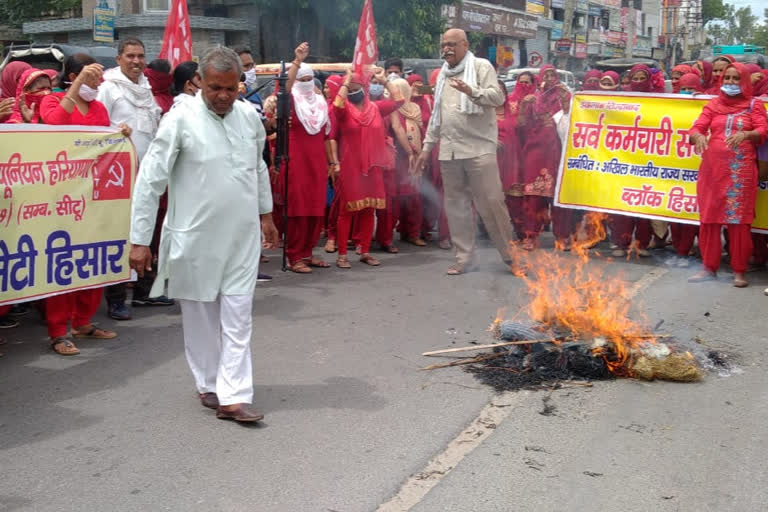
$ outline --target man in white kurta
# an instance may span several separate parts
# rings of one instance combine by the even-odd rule
[[[268,245],[277,243],[277,232],[271,219],[272,201],[268,171],[261,156],[266,134],[257,113],[249,104],[236,100],[241,66],[235,53],[225,48],[213,48],[201,60],[202,89],[195,98],[173,109],[164,119],[141,165],[133,197],[131,235],[131,266],[141,273],[152,266],[148,246],[151,242],[159,197],[168,186],[168,213],[163,227],[156,280],[150,296],[162,296],[167,279],[168,296],[181,301],[186,355],[204,406],[217,409],[217,418],[239,421],[258,421],[264,416],[249,407],[253,394],[250,345],[252,326],[251,310],[262,245],[262,228]]]

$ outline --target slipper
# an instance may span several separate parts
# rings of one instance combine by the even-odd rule
[[[373,266],[380,266],[380,262],[374,257],[371,254],[367,253],[362,255],[361,256],[360,261],[368,265]]]
[[[427,246],[427,244],[423,239],[417,238],[407,238],[406,241],[411,244],[419,247],[423,247]]]
[[[390,254],[398,254],[399,252],[399,248],[393,245],[385,245],[381,247],[382,251],[383,251]]]
[[[335,253],[337,250],[336,244],[335,240],[328,239],[326,242],[324,249],[326,253]]]
[[[319,268],[328,268],[331,266],[327,262],[321,259],[317,258],[306,258],[302,261],[310,267]]]
[[[733,286],[739,288],[744,288],[748,287],[749,283],[745,279],[741,279],[735,278],[733,282]]]
[[[351,269],[352,267],[347,257],[348,256],[340,256],[337,258],[336,265],[337,267],[343,269]]]
[[[52,350],[59,354],[59,355],[68,356],[80,354],[80,350],[76,347],[72,341],[65,337],[59,337],[52,340],[51,345]]]
[[[98,328],[94,326],[84,326],[87,330],[87,332],[82,332],[73,328],[71,332],[74,338],[83,339],[97,339],[106,340],[113,339],[117,337],[117,333]]]
[[[456,275],[461,275],[465,273],[466,269],[465,265],[464,265],[457,263],[458,264],[451,265],[446,272],[447,275],[455,276]]]
[[[295,273],[304,274],[312,273],[312,269],[303,261],[302,260],[288,265],[288,269]]]

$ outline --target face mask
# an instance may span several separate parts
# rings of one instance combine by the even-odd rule
[[[363,102],[365,98],[365,94],[363,90],[362,89],[358,90],[359,91],[349,93],[347,97],[348,97],[349,101],[353,103],[354,104],[359,104]]]
[[[724,84],[721,88],[721,89],[726,95],[731,96],[735,96],[741,94],[741,89],[739,85],[737,84]]]
[[[369,89],[369,93],[372,98],[379,98],[384,95],[384,91],[385,89],[383,85],[379,84],[371,84]]]
[[[97,98],[98,92],[98,88],[92,88],[85,84],[81,84],[78,94],[85,101],[89,103],[93,101]]]
[[[51,89],[43,89],[34,93],[24,93],[24,97],[25,103],[27,107],[32,108],[34,104],[36,109],[38,108],[43,97],[51,93]]]
[[[252,87],[255,84],[256,80],[256,71],[252,69],[245,72],[245,83],[248,88]]]
[[[390,82],[401,78],[399,74],[392,72],[394,73],[390,73],[387,77],[388,81],[390,81]]]
[[[305,94],[310,92],[314,92],[315,85],[313,81],[296,81],[293,86],[297,88],[298,92]]]

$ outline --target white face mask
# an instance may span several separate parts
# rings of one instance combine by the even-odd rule
[[[305,94],[310,92],[314,92],[314,88],[315,86],[314,81],[310,80],[311,81],[296,81],[292,87],[296,87],[299,92]]]
[[[96,100],[98,93],[98,88],[92,88],[85,84],[81,84],[78,94],[84,101],[89,102]]]
[[[256,70],[252,69],[245,72],[245,83],[248,88],[252,87],[256,82],[257,77],[256,74]]]

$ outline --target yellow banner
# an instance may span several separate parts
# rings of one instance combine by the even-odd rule
[[[19,125],[0,125],[0,244],[0,305],[41,298],[66,292],[109,285],[130,280],[131,274],[128,263],[131,193],[137,166],[135,151],[129,139],[109,129],[71,126]]]
[[[709,99],[679,96],[590,93],[575,93],[573,98],[567,144],[565,144],[556,193],[556,204],[560,206],[687,223],[699,223],[696,187],[700,158],[689,143],[688,132]],[[768,183],[761,183],[757,194],[756,217],[752,230],[768,232]]]

